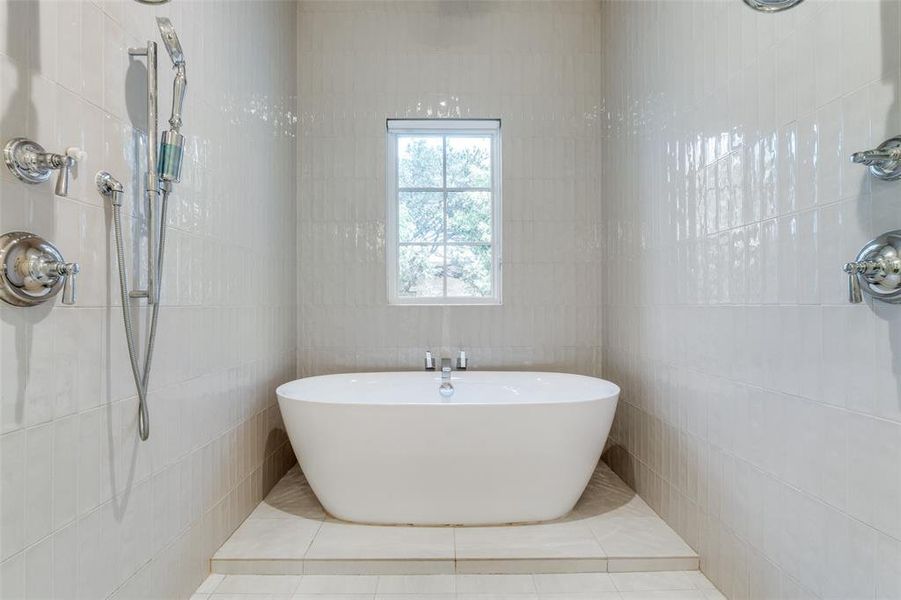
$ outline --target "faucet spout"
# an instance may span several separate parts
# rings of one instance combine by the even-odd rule
[[[451,373],[452,369],[451,364],[451,358],[441,358],[441,380],[451,380]]]

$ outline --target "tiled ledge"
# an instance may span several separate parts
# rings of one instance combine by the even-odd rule
[[[565,518],[549,523],[487,527],[419,527],[359,525],[333,519],[325,513],[297,466],[291,470],[212,558],[212,572],[221,574],[346,575],[386,575],[609,572],[696,570],[699,556],[602,462],[575,509]]]
[[[649,573],[513,574],[483,575],[361,575],[233,575],[211,574],[190,600],[334,600],[338,598],[346,600],[533,600],[726,600],[723,596],[699,570]]]

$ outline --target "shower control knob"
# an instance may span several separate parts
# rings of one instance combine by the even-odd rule
[[[862,296],[860,284],[857,275],[860,268],[859,263],[853,262],[844,264],[843,269],[849,276],[849,303],[855,304],[862,302]]]
[[[55,194],[64,197],[68,195],[70,172],[75,163],[75,158],[66,154],[60,155],[57,161],[59,170],[55,187]]]
[[[76,278],[80,268],[78,264],[65,262],[60,252],[54,245],[37,235],[26,232],[11,232],[0,236],[0,298],[10,304],[24,307],[35,306],[45,302],[63,292],[63,304],[74,304],[76,300]]]
[[[875,149],[852,153],[851,161],[858,164],[866,165],[873,176],[879,179],[890,181],[901,179],[901,136],[896,136],[885,141]]]
[[[76,147],[71,147],[66,150],[65,155],[58,155],[59,171],[55,188],[55,194],[64,197],[68,195],[70,172],[71,168],[78,162],[83,161],[87,156],[85,152]]]
[[[77,299],[76,290],[76,277],[80,270],[79,263],[65,263],[59,267],[60,276],[64,277],[64,282],[62,303],[66,305],[74,305]]]
[[[64,154],[59,154],[48,152],[40,145],[33,141],[26,138],[13,138],[4,147],[4,160],[9,170],[20,180],[32,184],[42,183],[48,180],[52,171],[56,169],[60,171],[56,182],[55,193],[60,196],[66,196],[68,192],[68,186],[70,171],[76,162],[84,160],[87,155],[81,150],[74,147],[68,148]]]
[[[891,303],[901,303],[901,229],[884,234],[868,242],[861,250],[855,260],[844,265],[842,270],[849,276],[849,303],[861,303],[864,293],[878,300]]]

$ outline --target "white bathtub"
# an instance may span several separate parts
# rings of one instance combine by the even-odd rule
[[[470,371],[453,373],[454,395],[448,399],[439,396],[440,372],[361,373],[311,377],[283,384],[276,390],[287,432],[302,469],[323,506],[332,516],[349,521],[380,524],[459,525],[494,524],[551,520],[568,513],[580,497],[600,457],[612,423],[619,392],[617,385],[598,378],[559,373]]]

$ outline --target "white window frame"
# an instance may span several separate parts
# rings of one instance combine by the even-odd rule
[[[386,249],[388,300],[391,305],[502,305],[502,220],[500,119],[387,119],[387,155],[386,191],[387,202],[386,225]],[[449,136],[487,136],[491,138],[491,164],[492,182],[489,190],[492,195],[492,221],[491,234],[492,264],[492,295],[483,297],[442,296],[438,297],[411,297],[398,295],[398,282],[399,232],[398,214],[399,202],[397,148],[397,137],[410,135],[442,137]],[[432,191],[444,191],[445,205],[448,191],[453,191],[457,188],[447,188],[445,154],[443,186]]]

